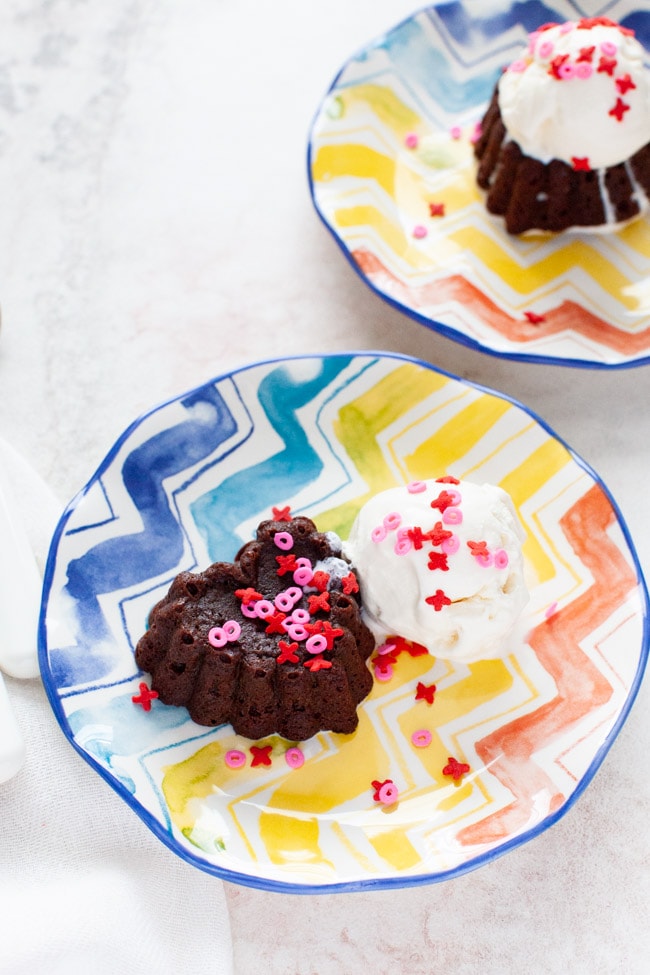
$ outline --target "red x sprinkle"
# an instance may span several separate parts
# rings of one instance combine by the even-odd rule
[[[590,171],[591,169],[589,157],[579,157],[571,156],[572,167],[574,171]]]
[[[445,204],[441,202],[431,202],[429,205],[429,212],[431,217],[441,216],[445,216]]]
[[[276,521],[287,522],[291,521],[291,511],[290,506],[286,506],[281,508],[275,507],[272,508],[273,519]]]
[[[597,73],[606,73],[610,76],[612,76],[617,64],[616,58],[609,58],[605,56],[601,56],[597,70]]]
[[[298,567],[295,554],[291,553],[287,555],[280,555],[276,556],[276,562],[278,563],[279,567],[276,575],[281,576],[287,573],[296,571]]]
[[[539,324],[545,321],[545,316],[539,314],[532,311],[525,311],[524,316],[530,324]]]
[[[426,603],[433,606],[434,610],[437,612],[441,611],[444,606],[451,604],[451,599],[448,598],[442,590],[438,589],[434,595],[425,598]]]
[[[442,522],[437,522],[432,530],[428,534],[429,539],[434,546],[441,545],[443,542],[452,537],[453,532],[443,528]]]
[[[460,484],[460,480],[450,475],[446,475],[436,479],[436,483],[444,483],[457,485]]]
[[[158,698],[158,692],[150,689],[146,683],[142,682],[139,685],[140,694],[132,697],[132,702],[141,705],[144,711],[149,712],[151,709],[151,701]]]
[[[404,651],[408,652],[410,656],[415,657],[428,654],[429,652],[426,647],[415,642],[405,640],[403,637],[391,636],[388,641],[394,645],[398,653]]]
[[[478,557],[487,557],[489,554],[486,540],[482,540],[477,542],[473,541],[468,541],[467,544],[473,556]]]
[[[322,669],[327,669],[332,667],[332,661],[325,659],[321,654],[313,656],[302,664],[312,672],[317,672]]]
[[[330,593],[326,590],[318,594],[309,595],[308,600],[308,610],[311,615],[315,615],[319,611],[326,612],[330,612],[331,608],[329,600],[330,600]]]
[[[336,638],[343,635],[343,629],[333,627],[329,621],[325,620],[316,620],[304,625],[310,635],[321,634],[326,638],[326,650],[332,650]]]
[[[629,73],[616,79],[615,83],[618,90],[621,95],[626,94],[628,90],[631,90],[637,88]]]
[[[470,771],[470,766],[466,763],[462,763],[453,757],[448,757],[448,764],[442,769],[443,775],[450,776],[456,781],[462,777],[465,774]]]
[[[559,80],[561,80],[561,76],[559,73],[559,69],[569,58],[569,54],[564,54],[558,55],[550,62],[549,70],[548,73]]]
[[[608,114],[616,118],[618,122],[622,122],[625,112],[630,109],[630,105],[622,101],[623,100],[619,97],[616,102],[615,106],[611,109]]]
[[[374,658],[372,662],[376,674],[387,677],[392,674],[392,670],[396,662],[396,657],[390,653],[379,655]]]
[[[443,571],[448,571],[449,569],[446,554],[433,551],[428,554],[428,570],[434,570],[439,569]]]
[[[442,514],[449,507],[454,505],[456,500],[453,494],[446,490],[442,490],[436,499],[430,503],[430,507],[439,510]]]
[[[297,663],[299,659],[296,653],[298,649],[298,642],[287,643],[281,640],[279,643],[280,653],[277,658],[277,663],[281,664],[286,662]]]
[[[320,592],[326,591],[330,577],[328,573],[320,570],[315,572],[311,581],[310,585],[316,588]]]
[[[428,534],[423,533],[419,526],[414,526],[416,527],[407,529],[407,537],[412,541],[414,549],[419,550],[423,547],[423,543],[429,539]]]
[[[356,576],[353,572],[351,572],[341,579],[343,592],[346,594],[351,594],[359,592],[359,585]]]
[[[253,767],[261,765],[269,766],[272,764],[270,756],[273,745],[257,746],[252,744],[250,747],[250,751],[253,757],[252,759],[251,766]]]
[[[576,60],[578,62],[591,62],[595,51],[595,47],[593,44],[592,46],[586,47],[580,49],[579,55]]]
[[[254,602],[263,598],[261,594],[254,589],[250,587],[245,589],[239,589],[235,591],[235,596],[239,598],[245,606],[249,605],[249,603]]]
[[[427,685],[419,681],[418,682],[416,687],[415,700],[425,700],[430,705],[434,703],[434,698],[437,688],[435,684]]]
[[[287,632],[282,624],[286,618],[286,613],[280,611],[276,611],[265,619],[266,623],[265,632],[269,634],[275,633],[284,635]]]

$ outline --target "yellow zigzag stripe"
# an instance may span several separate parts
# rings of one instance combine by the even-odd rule
[[[632,282],[594,248],[577,239],[537,262],[524,267],[497,244],[495,240],[474,227],[466,227],[451,233],[450,238],[462,248],[470,248],[474,255],[487,267],[497,268],[500,276],[508,286],[520,294],[529,294],[537,288],[548,285],[579,266],[614,297],[631,310],[635,310],[638,302],[625,297],[625,290]]]
[[[347,144],[323,146],[318,151],[312,165],[312,176],[316,182],[328,182],[335,178],[350,177],[375,181],[389,196],[394,197],[396,166],[394,160],[367,145]]]
[[[343,406],[334,425],[334,431],[343,449],[369,488],[362,496],[319,514],[318,518],[320,531],[332,530],[346,539],[359,507],[374,494],[395,485],[395,478],[377,441],[379,434],[417,404],[451,381],[445,377],[412,364],[406,364],[395,369],[355,400]]]
[[[345,111],[355,102],[361,102],[370,107],[381,122],[399,137],[403,137],[419,125],[421,120],[417,114],[396,96],[395,92],[390,87],[368,84],[362,84],[339,92]]]

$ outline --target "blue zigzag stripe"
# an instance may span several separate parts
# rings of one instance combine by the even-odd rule
[[[134,449],[125,460],[122,470],[124,484],[142,518],[143,528],[140,532],[103,541],[69,563],[66,592],[76,602],[83,645],[52,650],[49,660],[53,675],[59,687],[101,679],[111,667],[96,646],[108,636],[108,630],[98,599],[98,595],[132,586],[166,571],[178,564],[183,552],[184,542],[182,529],[171,509],[163,484],[165,479],[202,460],[237,432],[237,424],[221,394],[213,385],[207,385],[181,401],[188,410],[200,403],[208,403],[215,413],[212,420],[191,418],[152,437]]]
[[[275,497],[279,502],[289,494],[295,493],[318,476],[324,464],[311,445],[296,413],[318,395],[350,364],[351,356],[323,360],[317,377],[306,381],[295,381],[285,367],[276,368],[262,380],[258,389],[259,401],[272,427],[285,444],[282,450],[258,464],[237,473],[226,479],[215,489],[194,502],[190,509],[197,528],[205,539],[208,552],[212,561],[232,558],[241,545],[241,539],[236,533],[236,527],[249,517],[260,514],[260,498],[266,503]]]

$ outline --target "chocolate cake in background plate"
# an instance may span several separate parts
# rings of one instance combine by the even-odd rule
[[[163,703],[186,707],[195,723],[208,726],[230,723],[237,734],[255,740],[276,733],[292,741],[303,741],[322,730],[350,734],[358,727],[357,706],[368,694],[374,681],[366,662],[375,645],[371,632],[361,620],[357,580],[349,562],[342,557],[340,540],[333,534],[319,533],[310,518],[298,517],[285,521],[265,521],[258,526],[256,539],[243,546],[233,563],[218,562],[199,573],[182,572],[175,578],[168,593],[151,610],[148,629],[138,642],[135,655],[138,666],[151,674],[151,686]]]
[[[486,191],[486,208],[492,213],[504,217],[506,230],[513,235],[535,230],[558,232],[571,228],[614,229],[644,213],[650,205],[650,72],[645,62],[646,53],[631,31],[602,16],[542,26],[530,35],[527,48],[502,74],[482,121],[475,147],[478,185]]]

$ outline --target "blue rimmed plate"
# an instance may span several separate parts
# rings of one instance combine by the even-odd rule
[[[578,3],[477,3],[441,1],[417,13],[363,49],[343,66],[319,108],[310,136],[308,167],[311,191],[316,210],[359,276],[382,298],[417,321],[476,349],[511,359],[590,367],[629,367],[650,362],[650,215],[614,233],[537,234],[518,239],[507,235],[500,220],[488,214],[476,182],[471,138],[503,67],[522,50],[527,33],[543,23],[602,13],[635,30],[637,38],[650,50],[650,20],[646,10],[627,0],[583,11]]]
[[[273,890],[315,892],[410,885],[447,879],[482,865],[549,827],[571,806],[593,776],[620,728],[638,690],[648,652],[646,589],[631,540],[615,504],[599,478],[529,410],[502,396],[401,356],[365,353],[267,361],[227,374],[155,408],[128,428],[60,519],[47,562],[39,637],[41,671],[52,706],[67,739],[165,844],[190,863],[227,880]],[[254,744],[236,736],[228,725],[211,730],[192,723],[185,709],[144,701],[133,653],[149,612],[179,571],[205,567],[215,559],[230,559],[274,506],[288,506],[345,537],[360,505],[370,492],[442,473],[502,485],[512,496],[527,534],[524,553],[531,595],[526,640],[507,659],[465,666],[403,653],[391,681],[378,682],[360,709],[359,729],[351,736],[320,734],[302,745],[306,763],[294,769],[284,759],[289,743],[276,737]],[[399,803],[386,808],[374,800],[373,782],[391,778],[399,790]],[[457,781],[443,773],[450,756],[470,767]],[[270,764],[254,763],[250,745],[270,745]],[[416,697],[417,682],[438,687],[432,704]],[[242,768],[230,768],[224,757],[233,748],[247,756]],[[415,748],[411,734],[426,728],[432,735],[429,747]]]

